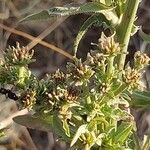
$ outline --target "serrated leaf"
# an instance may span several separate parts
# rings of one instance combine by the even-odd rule
[[[87,126],[88,125],[85,124],[81,125],[78,129],[71,142],[70,146],[72,147],[77,141],[81,135],[82,134],[87,132]]]
[[[150,42],[150,35],[143,32],[141,28],[139,31],[139,34],[144,41],[149,42]]]
[[[48,10],[44,10],[38,13],[30,15],[31,16],[28,16],[22,20],[21,19],[21,23],[22,21],[37,20],[42,19],[46,19],[56,16],[66,16],[78,14],[85,13],[99,13],[107,11],[105,10],[110,10],[113,8],[108,6],[107,6],[101,3],[95,2],[87,2],[89,3],[82,4],[79,6],[75,7],[68,5],[70,6],[60,7],[55,7],[51,8]]]

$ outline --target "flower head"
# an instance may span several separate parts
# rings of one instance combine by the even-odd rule
[[[128,68],[124,70],[123,75],[123,80],[129,87],[134,88],[138,88],[140,83],[141,76],[141,72],[140,74],[139,71],[135,69],[133,69],[130,67],[128,67]]]
[[[10,45],[8,49],[7,48],[4,54],[5,61],[10,64],[13,65],[11,64],[16,65],[25,65],[30,63],[34,60],[31,60],[34,53],[34,52],[32,49],[31,51],[26,47],[20,47],[19,43],[17,41],[16,46],[17,47],[12,47],[14,46],[10,47]]]
[[[148,64],[150,60],[150,58],[145,54],[139,51],[137,51],[134,56],[134,62],[135,68],[140,69],[144,68],[147,64],[148,66]]]
[[[114,35],[110,36],[112,37],[106,37],[102,32],[101,38],[99,40],[99,46],[103,53],[107,55],[115,55],[119,53],[121,48],[120,49],[120,44],[115,42],[114,37]]]

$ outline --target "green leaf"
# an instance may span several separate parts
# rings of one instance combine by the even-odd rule
[[[115,3],[116,9],[115,10],[117,14],[118,17],[120,18],[124,13],[126,6],[126,0],[116,0]]]
[[[71,139],[69,138],[68,137],[65,132],[63,128],[63,126],[62,122],[58,116],[57,115],[53,115],[53,130],[55,134],[56,132],[56,136],[57,135],[63,139],[64,140],[70,142]]]
[[[87,126],[88,125],[85,124],[81,125],[78,129],[71,142],[70,146],[72,147],[77,141],[81,135],[82,134],[87,132]]]
[[[14,116],[13,121],[21,125],[25,126],[29,128],[40,130],[48,132],[51,132],[53,130],[52,127],[53,117],[51,116],[50,115],[48,121],[46,121],[41,117],[34,116],[28,115],[22,115],[20,116],[15,117]]]
[[[116,88],[115,91],[113,91],[114,96],[117,96],[122,93],[127,89],[127,85],[125,84],[120,84],[122,85],[118,86],[117,90]]]
[[[150,92],[148,91],[141,91],[143,92],[139,91],[135,91],[135,93],[134,91],[132,95],[130,95],[130,96],[132,100],[131,103],[131,105],[136,106],[149,107],[150,105]]]
[[[74,45],[74,54],[76,57],[77,50],[79,45],[79,41],[80,42],[82,38],[91,26],[98,21],[96,15],[93,15],[87,19],[81,27],[75,40]]]
[[[93,119],[88,125],[88,130],[91,131],[95,130],[96,128],[99,124],[103,124],[107,127],[109,124],[105,119],[104,117],[97,117]]]
[[[118,143],[123,144],[127,138],[130,134],[133,128],[133,125],[128,123],[122,123],[117,129],[117,130],[114,134],[113,136],[115,137],[113,139],[115,143]]]
[[[26,17],[19,21],[21,22],[35,20],[46,20],[50,18],[50,16],[47,10],[44,10],[38,13],[32,14]]]
[[[149,42],[150,42],[150,35],[143,32],[141,28],[139,31],[139,34],[144,41]]]
[[[37,114],[32,116],[30,115],[24,115],[18,116],[13,118],[14,122],[15,122],[26,127],[39,130],[48,132],[52,132],[56,134],[59,137],[67,141],[69,141],[69,139],[66,135],[63,129],[63,126],[61,120],[57,117],[59,116],[53,115],[54,116],[50,115],[37,115]]]
[[[62,123],[63,121],[63,129],[64,129],[67,136],[70,137],[70,130],[69,126],[67,122],[67,120],[63,120]]]
[[[21,19],[21,23],[23,21],[35,20],[46,19],[56,16],[66,16],[78,14],[85,13],[101,13],[112,9],[112,7],[107,6],[101,3],[95,2],[87,2],[89,3],[82,4],[79,6],[74,7],[69,5],[70,6],[60,7],[55,7],[51,8],[48,10],[44,10],[38,13],[33,14],[28,16],[22,20]]]
[[[74,45],[74,53],[75,57],[78,49],[79,44],[81,40],[88,30],[93,24],[98,24],[98,26],[101,26],[104,22],[109,25],[111,24],[109,22],[103,14],[95,14],[93,15],[87,19],[81,27],[75,40]]]

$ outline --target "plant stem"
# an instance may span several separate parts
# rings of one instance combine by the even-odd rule
[[[127,0],[126,8],[122,18],[122,20],[117,29],[116,35],[117,33],[117,39],[120,44],[123,45],[122,51],[121,51],[122,53],[119,58],[119,68],[121,71],[124,67],[125,60],[128,46],[130,38],[133,25],[133,23],[134,23],[137,11],[140,1],[141,0]]]
[[[112,57],[109,57],[108,62],[106,74],[107,74],[107,80],[108,78],[107,82],[109,80],[112,75],[113,69],[114,69],[113,66],[114,60],[114,56],[110,56]]]
[[[23,86],[25,84],[24,81],[25,83],[25,78],[27,71],[25,67],[23,66],[19,66],[19,70],[18,74],[19,78],[18,82],[19,86]]]

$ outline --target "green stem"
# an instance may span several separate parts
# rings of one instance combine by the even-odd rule
[[[19,86],[22,86],[20,87],[24,86],[25,82],[25,79],[27,71],[25,67],[23,66],[19,66],[18,75],[19,78],[17,82],[18,82]]]
[[[109,80],[112,75],[113,71],[113,66],[114,60],[114,56],[112,56],[108,58],[108,62],[106,74],[107,74],[107,79]]]
[[[133,25],[133,23],[134,23],[137,11],[140,1],[141,0],[127,0],[127,3],[125,11],[123,15],[122,20],[117,29],[117,36],[118,42],[122,45],[123,45],[122,51],[121,51],[122,53],[119,58],[119,68],[121,71],[124,67],[125,60],[128,46],[130,38]]]

